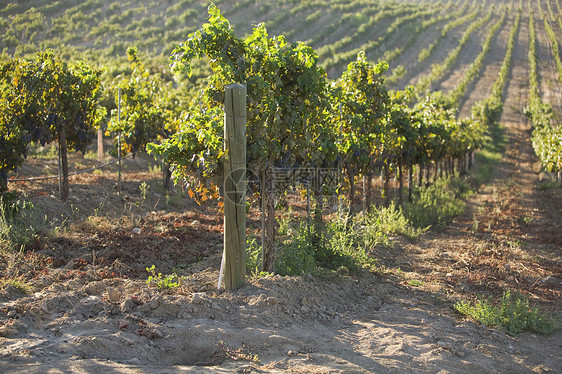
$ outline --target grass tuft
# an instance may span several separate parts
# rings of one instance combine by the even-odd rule
[[[469,184],[466,180],[455,177],[453,178],[440,178],[433,184],[418,190],[418,196],[411,202],[404,205],[404,215],[415,227],[422,228],[427,228],[434,225],[443,226],[449,222],[454,217],[462,213],[465,207],[465,201],[473,192]]]
[[[424,230],[415,228],[410,221],[404,214],[401,208],[392,203],[389,207],[379,207],[373,206],[371,210],[364,220],[364,227],[362,235],[364,243],[367,248],[373,248],[379,245],[388,247],[392,247],[392,243],[390,237],[392,235],[399,235],[411,240],[417,238]]]
[[[33,208],[33,204],[22,199],[14,193],[6,193],[0,197],[0,251],[7,253],[11,253],[24,247],[35,238],[36,232],[40,230],[45,229],[48,225],[45,217],[39,217]]]
[[[455,304],[455,307],[459,312],[472,318],[486,326],[492,326],[502,328],[510,335],[514,336],[523,331],[530,331],[542,334],[548,334],[555,330],[555,323],[553,319],[543,314],[535,307],[530,307],[528,298],[516,293],[512,294],[510,291],[506,291],[498,303],[493,303],[490,298],[487,299],[481,298],[474,303],[467,301],[460,301]]]
[[[0,279],[0,288],[1,290],[5,289],[10,286],[14,288],[20,292],[24,294],[27,294],[31,292],[31,285],[21,276],[16,276],[18,277]]]

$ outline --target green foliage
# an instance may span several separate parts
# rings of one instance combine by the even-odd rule
[[[502,328],[510,335],[516,335],[522,331],[530,331],[542,334],[550,334],[555,328],[555,324],[553,319],[538,311],[537,307],[530,307],[528,298],[518,294],[513,294],[509,291],[505,291],[499,302],[495,303],[489,298],[481,298],[474,303],[467,301],[460,301],[455,304],[455,308],[461,313],[466,315],[474,319],[487,326],[493,326]]]
[[[188,39],[172,52],[171,65],[174,72],[191,75],[196,64],[202,57],[211,61],[212,72],[202,83],[202,89],[188,111],[182,115],[179,132],[160,145],[152,144],[148,147],[150,152],[160,156],[173,165],[173,174],[176,179],[191,181],[189,187],[193,194],[210,191],[222,182],[223,144],[223,115],[224,88],[228,83],[245,82],[247,86],[247,160],[260,175],[267,166],[283,158],[288,166],[298,161],[321,160],[325,155],[314,146],[323,123],[326,76],[317,63],[317,57],[311,48],[300,42],[289,44],[282,36],[270,38],[263,24],[256,26],[248,37],[241,39],[234,32],[229,23],[215,6],[211,5],[209,9],[209,20],[201,29],[191,34]]]
[[[422,230],[415,228],[405,216],[401,208],[392,203],[389,207],[379,207],[373,206],[365,218],[363,224],[362,239],[366,248],[373,248],[379,245],[388,247],[392,247],[392,243],[390,237],[392,235],[399,235],[411,240],[415,239],[421,234]]]
[[[274,268],[276,273],[283,275],[299,275],[313,272],[316,268],[316,264],[314,255],[316,250],[315,241],[309,232],[306,222],[300,222],[294,230],[291,238],[282,244],[277,255]]]
[[[234,82],[246,82],[248,95],[247,118],[247,139],[248,159],[257,161],[260,171],[267,162],[277,159],[282,155],[289,155],[289,162],[294,161],[299,157],[306,157],[310,151],[309,146],[317,129],[321,124],[323,109],[323,93],[325,89],[325,73],[317,64],[317,58],[312,49],[302,43],[289,44],[283,36],[270,38],[264,26],[260,25],[254,28],[253,33],[244,40],[237,37],[226,20],[217,8],[211,5],[209,9],[209,23],[205,25],[174,51],[172,57],[172,67],[175,72],[185,69],[190,72],[194,58],[205,56],[212,61],[213,74],[207,80],[200,97],[202,104],[209,107],[221,107],[224,99],[224,85]],[[200,109],[200,103],[196,103],[196,109]],[[222,137],[222,131],[217,136]]]
[[[332,120],[339,130],[339,136],[337,141],[338,153],[343,160],[345,166],[350,176],[358,172],[370,173],[374,166],[372,160],[376,157],[382,143],[381,136],[384,130],[381,121],[385,113],[385,107],[389,99],[387,91],[384,85],[383,73],[389,68],[385,61],[374,65],[368,62],[363,51],[357,55],[357,60],[349,64],[339,81],[332,95]]]
[[[167,126],[172,122],[168,119],[167,115],[163,83],[155,76],[150,74],[139,59],[137,48],[130,47],[126,52],[131,65],[132,72],[131,76],[120,84],[121,92],[121,115],[120,120],[117,111],[115,111],[108,125],[107,132],[117,132],[122,134],[121,149],[122,153],[143,151],[147,143],[157,141],[166,134]]]
[[[451,218],[455,217],[464,211],[465,204],[464,200],[473,192],[467,182],[458,178],[439,178],[435,183],[427,187],[423,187],[418,190],[418,195],[413,201],[404,205],[404,215],[415,227],[424,228],[434,225],[442,226],[449,222]]]
[[[168,290],[178,288],[180,285],[180,280],[176,274],[162,275],[162,273],[157,273],[155,269],[155,265],[150,266],[152,267],[147,267],[145,270],[151,274],[148,278],[146,282],[147,284],[156,286],[158,288],[164,290]]]
[[[414,141],[405,143],[410,148],[406,148],[407,153],[414,163],[423,163],[431,161],[436,163],[447,157],[462,158],[467,153],[479,149],[486,130],[480,122],[456,119],[456,107],[450,99],[438,92],[426,97],[426,98],[415,106],[412,121],[418,136],[413,136]]]
[[[349,223],[349,216],[346,212],[340,211],[322,228],[312,223],[308,224],[306,220],[298,222],[290,237],[280,244],[279,254],[276,260],[275,267],[276,272],[283,275],[296,275],[314,272],[319,269],[337,270],[343,268],[353,272],[360,269],[375,270],[375,261],[369,257],[366,251],[362,235],[358,229]]]
[[[246,239],[246,274],[259,274],[261,267],[261,247],[258,243],[257,239],[255,237],[248,235]]]
[[[67,149],[85,152],[87,145],[94,139],[95,129],[103,114],[98,102],[100,92],[100,71],[91,68],[82,61],[72,64],[65,63],[51,50],[37,54],[34,62],[16,58],[3,62],[0,66],[0,86],[2,90],[0,98],[0,132],[2,139],[0,150],[0,173],[4,180],[6,173],[14,169],[23,161],[28,144],[33,141],[42,145],[53,140],[60,140],[64,179],[68,180],[68,171],[65,167]],[[6,188],[0,180],[0,193]]]
[[[530,83],[530,94],[528,106],[525,110],[526,114],[530,119],[534,127],[532,135],[532,140],[533,148],[539,159],[543,168],[549,172],[558,172],[562,170],[562,126],[556,122],[552,107],[549,103],[543,102],[539,92],[536,50],[537,38],[533,15],[532,12],[529,21],[529,28],[530,38],[528,55],[530,71],[529,79]],[[549,29],[548,21],[545,18],[545,26]],[[556,43],[553,47],[555,53],[558,45]]]
[[[3,251],[12,252],[20,249],[32,240],[35,236],[36,231],[43,229],[47,226],[45,220],[37,216],[37,212],[33,211],[33,204],[24,200],[12,192],[0,196],[0,249]]]
[[[375,260],[369,257],[357,227],[350,225],[348,212],[340,211],[327,223],[321,242],[322,245],[318,247],[316,254],[316,260],[319,265],[324,268],[334,270],[338,270],[344,268],[353,271],[364,269],[371,271],[375,271]]]

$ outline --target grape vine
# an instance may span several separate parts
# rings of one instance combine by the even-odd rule
[[[58,140],[62,169],[62,183],[61,198],[66,201],[69,191],[67,151],[72,150],[85,151],[87,146],[94,138],[96,126],[104,113],[98,105],[98,100],[101,93],[100,71],[91,68],[82,61],[72,64],[63,63],[52,50],[37,54],[33,61],[15,58],[2,63],[0,67],[0,86],[2,90],[0,105],[0,123],[3,145],[0,149],[0,174],[0,190],[5,190],[5,177],[7,172],[13,170],[24,160],[27,145],[32,141],[44,144],[53,140]],[[15,147],[10,150],[9,146]]]
[[[507,10],[504,10],[501,16],[489,30],[485,40],[482,46],[482,50],[481,51],[470,65],[469,68],[461,80],[449,94],[450,100],[459,106],[459,102],[465,93],[468,85],[479,73],[482,68],[485,56],[489,52],[492,40],[504,23],[507,15]]]
[[[470,24],[457,46],[454,50],[452,50],[442,64],[434,64],[429,75],[420,79],[416,85],[416,91],[421,94],[425,93],[429,88],[430,84],[437,79],[442,76],[443,73],[453,65],[463,47],[469,40],[473,32],[482,27],[489,22],[493,14],[493,8],[490,9],[485,17],[477,20]]]
[[[539,159],[543,168],[548,172],[555,173],[559,173],[562,169],[562,126],[558,125],[554,123],[554,115],[551,105],[542,101],[539,93],[536,54],[536,46],[537,40],[534,15],[531,10],[529,20],[529,27],[530,37],[528,54],[530,70],[530,95],[528,107],[526,109],[526,113],[533,123],[532,142],[533,148]]]

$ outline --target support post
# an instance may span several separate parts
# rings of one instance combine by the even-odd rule
[[[101,127],[97,130],[97,142],[98,160],[101,164],[102,163],[104,162],[104,158],[103,141],[103,131]]]
[[[224,287],[228,290],[237,289],[243,285],[245,281],[246,213],[246,85],[235,83],[225,87],[225,96],[224,147],[225,153],[224,176],[224,278]]]
[[[121,131],[119,131],[118,138],[118,151],[117,149],[118,157],[118,195],[121,195],[122,188],[121,181],[121,170],[122,166],[121,159]],[[118,122],[120,126],[120,112],[121,92],[121,88],[118,88]]]
[[[60,133],[59,131],[58,142],[58,169],[59,189],[59,197],[62,201],[63,199],[63,177],[62,173],[61,152],[61,142]]]

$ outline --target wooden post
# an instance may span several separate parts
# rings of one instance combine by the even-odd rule
[[[366,213],[367,211],[367,184],[367,179],[363,171],[362,180],[362,188],[363,186],[362,192],[363,208],[363,212]]]
[[[61,142],[60,133],[59,131],[58,142],[58,165],[59,193],[59,197],[62,201],[63,199],[63,182],[61,156]]]
[[[122,163],[121,162],[121,131],[119,131],[118,136],[118,144],[117,148],[118,158],[118,194],[120,197],[122,191],[121,174]],[[121,88],[118,88],[118,122],[120,126],[120,112],[121,92]]]
[[[104,153],[103,146],[103,131],[100,126],[97,132],[97,143],[98,157],[98,161],[101,163],[105,162],[104,161],[104,156],[103,151]]]
[[[224,171],[225,175],[224,184],[224,284],[226,290],[236,290],[243,285],[245,280],[246,212],[246,85],[235,83],[225,87],[225,101],[224,142],[225,158]]]

